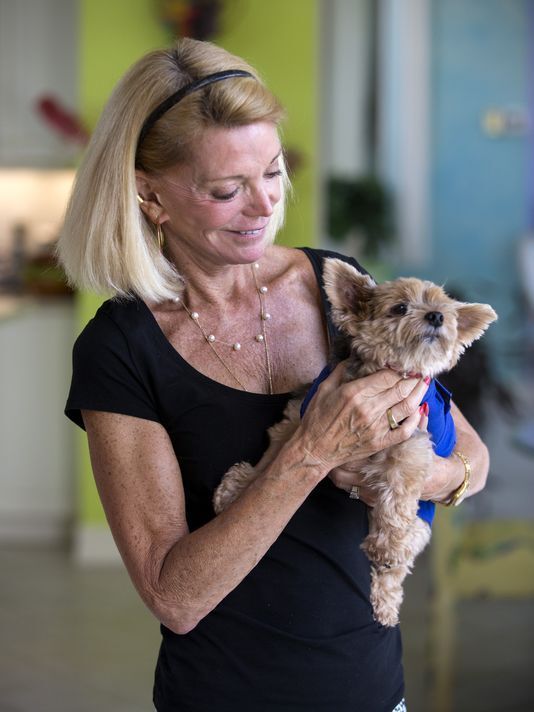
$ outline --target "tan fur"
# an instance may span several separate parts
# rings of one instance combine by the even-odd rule
[[[400,372],[432,377],[453,367],[467,347],[498,317],[489,305],[461,303],[450,298],[442,288],[430,282],[412,278],[404,278],[376,285],[371,278],[339,259],[326,259],[324,269],[325,289],[333,308],[332,317],[351,349],[345,376],[349,381],[391,367]],[[430,526],[417,516],[418,503],[432,459],[432,446],[428,432],[416,431],[410,439],[371,456],[362,470],[363,483],[375,490],[376,505],[369,509],[369,533],[361,546],[372,563],[371,600],[376,620],[386,626],[396,626],[403,595],[402,585],[416,558],[430,540]],[[269,429],[270,445],[256,468],[245,462],[234,465],[225,475],[214,496],[214,508],[217,513],[226,508],[272,461],[299,425],[302,397],[289,401],[282,421]],[[443,314],[443,324],[435,328],[426,317],[431,311]],[[406,304],[406,314],[397,313],[399,304]]]

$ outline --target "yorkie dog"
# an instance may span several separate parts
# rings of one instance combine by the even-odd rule
[[[404,375],[413,374],[431,378],[452,368],[469,345],[480,336],[498,316],[489,305],[459,302],[449,297],[439,285],[414,278],[403,278],[379,284],[340,259],[325,259],[323,278],[325,289],[332,307],[332,318],[341,335],[333,361],[347,357],[344,379],[350,381],[389,368]],[[403,581],[412,568],[416,557],[430,540],[430,525],[417,515],[418,505],[432,461],[432,442],[429,432],[416,430],[408,440],[381,451],[370,457],[360,469],[362,484],[374,491],[375,505],[368,508],[369,530],[362,547],[371,562],[371,599],[375,620],[386,626],[397,625],[403,596]],[[237,463],[225,474],[214,495],[213,502],[217,513],[226,508],[274,459],[282,446],[298,428],[302,398],[293,398],[288,404],[282,421],[269,429],[270,446],[256,468],[248,463]]]

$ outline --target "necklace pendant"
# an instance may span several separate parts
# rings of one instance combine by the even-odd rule
[[[235,351],[237,351],[241,350],[241,344],[238,342],[237,342],[232,345],[232,349]]]
[[[262,294],[266,294],[268,292],[268,288],[266,286],[262,286],[259,288],[259,292]]]

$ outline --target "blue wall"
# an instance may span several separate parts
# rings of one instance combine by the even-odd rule
[[[532,189],[527,176],[532,169],[532,144],[529,136],[505,134],[493,139],[482,130],[481,119],[489,108],[529,107],[529,22],[532,0],[434,0],[432,7],[431,162],[431,261],[422,272],[435,280],[460,285],[470,299],[492,302],[501,319],[490,332],[501,364],[510,350],[519,346],[521,334],[521,314],[518,300],[517,241],[525,232],[531,219],[529,206]]]

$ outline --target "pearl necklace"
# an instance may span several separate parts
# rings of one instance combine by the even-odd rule
[[[266,370],[270,396],[274,393],[273,385],[271,361],[268,345],[267,333],[265,327],[267,321],[271,319],[271,315],[267,312],[264,300],[264,297],[268,290],[266,286],[259,286],[257,279],[256,272],[259,268],[259,264],[255,263],[251,267],[256,291],[258,295],[260,310],[261,333],[257,334],[254,338],[255,341],[263,344],[265,354]],[[200,322],[200,314],[196,311],[191,311],[180,297],[176,297],[173,301],[177,302],[181,301],[184,308],[189,317],[196,325],[200,331],[204,339],[211,349],[215,356],[232,378],[236,381],[243,391],[248,392],[246,388],[238,377],[233,372],[226,361],[220,354],[215,347],[215,343],[219,343],[229,347],[236,352],[240,351],[242,347],[239,341],[230,343],[217,339],[213,333],[208,333],[203,327]]]

